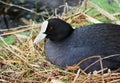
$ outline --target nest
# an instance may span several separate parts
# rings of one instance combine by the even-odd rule
[[[84,70],[78,68],[78,66],[76,65],[69,67],[68,66],[66,70],[63,70],[56,66],[52,64],[48,61],[47,60],[45,56],[44,49],[45,41],[43,40],[39,45],[35,46],[34,47],[33,41],[38,32],[40,25],[41,24],[30,23],[30,25],[18,27],[13,30],[6,32],[3,34],[1,34],[0,38],[2,42],[0,49],[0,82],[19,83],[23,82],[28,83],[65,83],[63,82],[68,83],[119,83],[120,81],[120,74],[118,71],[120,70],[112,71],[109,69],[103,69],[102,66],[102,62],[101,63],[101,70],[92,72],[88,74],[84,72]],[[111,23],[120,24],[120,22],[118,18],[116,17],[120,15],[119,13],[111,14],[90,1],[86,1],[84,6],[82,8],[80,7],[76,7],[70,11],[61,16],[60,15],[56,15],[56,17],[58,17],[62,19],[71,24],[72,24],[73,27],[76,27],[86,25],[93,23],[103,23],[99,20],[101,20],[101,18],[107,20],[111,20]],[[15,36],[15,41],[11,44],[6,43],[6,42],[2,36],[7,35],[11,35],[9,34],[13,34],[14,38]],[[91,10],[95,10],[97,11],[94,15],[90,15],[88,14]],[[20,34],[19,32],[29,32],[29,35]],[[86,61],[88,59],[95,58],[97,57],[90,57],[82,61]],[[99,57],[97,58],[101,61],[101,57]],[[87,8],[86,6],[91,6]],[[107,71],[105,74],[104,71]]]

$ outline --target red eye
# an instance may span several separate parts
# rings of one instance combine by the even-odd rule
[[[49,29],[50,31],[53,30],[53,27],[50,27]]]

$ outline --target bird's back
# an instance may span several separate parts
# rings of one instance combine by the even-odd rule
[[[87,26],[76,29],[74,31],[68,38],[62,41],[58,42],[53,42],[49,40],[46,43],[46,55],[49,60],[53,63],[60,66],[64,67],[68,65],[72,65],[77,63],[83,59],[88,57],[97,55],[101,55],[102,58],[107,56],[109,55],[116,54],[120,54],[120,27],[119,25],[109,24],[96,24],[88,26]],[[103,62],[105,66],[109,67],[110,68],[114,66],[116,69],[116,67],[120,67],[120,55],[119,57],[117,56],[118,57],[113,57],[108,59]],[[82,69],[83,68],[87,67],[90,63],[94,62],[94,60],[91,60],[82,65]],[[89,70],[94,70],[96,67],[99,68],[97,64],[95,67]],[[116,63],[112,65],[111,62],[115,61],[114,62]]]

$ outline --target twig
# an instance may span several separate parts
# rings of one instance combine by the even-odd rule
[[[72,83],[76,83],[77,78],[78,78],[80,73],[80,69],[79,69]]]
[[[82,60],[78,63],[76,64],[79,65],[88,60],[94,58],[100,58],[100,56],[91,56],[89,57],[88,57]]]
[[[73,15],[69,16],[63,19],[65,19],[66,20],[73,17],[80,15],[84,15],[85,16],[87,21],[94,23],[102,23],[102,22],[92,17],[91,17],[83,12],[82,13],[82,9],[81,11]]]
[[[88,0],[87,3],[89,5],[96,9],[98,11],[105,16],[111,20],[117,20],[117,18],[116,18],[112,15],[106,11],[95,4]]]
[[[119,16],[120,14],[120,12],[116,12],[118,13],[114,13],[113,16]]]
[[[23,63],[21,61],[15,60],[0,60],[0,63]]]
[[[17,27],[14,29],[12,29],[12,31],[1,34],[0,35],[1,36],[9,35],[12,34],[16,34],[17,33],[26,31],[31,30],[34,28],[35,29],[36,28],[40,27],[40,24],[39,24],[35,25],[35,28],[34,26],[33,28],[34,25],[29,25],[25,26]],[[29,27],[30,28],[25,28],[25,27]],[[20,30],[16,30],[16,29],[20,29]],[[22,28],[23,29],[21,29],[21,28]]]
[[[28,27],[30,27],[35,26],[32,28],[36,27],[40,27],[40,24],[33,24],[35,25],[31,24],[29,25],[28,25],[17,27],[9,29],[9,30],[13,31],[11,30],[16,30]],[[8,29],[0,29],[1,32],[8,31]]]
[[[106,57],[102,58],[102,60],[106,59],[117,56],[120,56],[120,54],[113,54],[115,55],[110,55]]]
[[[88,15],[84,13],[82,13],[85,17],[86,15],[86,20],[93,23],[102,23],[102,22]]]
[[[113,54],[115,55],[110,55],[106,57],[102,58],[101,59],[94,62],[84,69],[84,71],[85,71],[96,63],[101,60],[101,61],[105,59],[112,58],[110,57],[120,56],[120,54]],[[82,61],[78,63],[79,65],[84,62],[85,59],[85,62],[87,60],[93,58],[95,58],[96,57],[97,59],[97,56],[93,56],[91,57],[87,57],[89,58],[83,59],[83,61]],[[98,56],[99,59],[101,57],[99,56]]]

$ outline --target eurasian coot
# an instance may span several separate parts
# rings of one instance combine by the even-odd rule
[[[60,19],[56,18],[53,18],[43,22],[41,30],[39,34],[34,41],[35,45],[36,44],[46,37],[47,39],[45,47],[45,51],[47,59],[54,64],[64,68],[67,66],[71,66],[78,63],[79,62],[84,59],[91,56],[100,56],[103,58],[109,56],[109,55],[120,54],[120,25],[113,24],[107,23],[103,23],[95,24],[78,28],[74,29],[71,26],[71,25]],[[113,70],[119,68],[120,66],[120,56],[114,56],[114,57],[103,59],[103,65],[104,69],[105,67],[109,68]],[[99,60],[94,58],[86,61],[81,64],[80,63],[80,68],[84,69],[97,60]],[[98,62],[86,70],[86,72],[91,72],[95,70],[101,70],[100,63]]]

